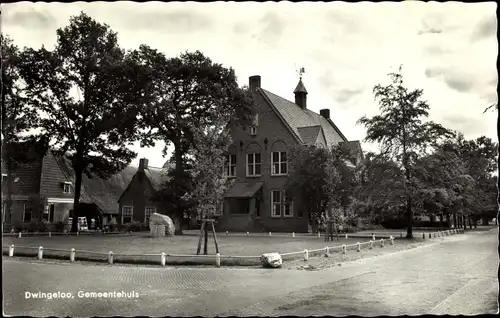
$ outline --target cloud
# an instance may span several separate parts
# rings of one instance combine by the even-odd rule
[[[256,37],[261,41],[267,44],[276,44],[281,38],[285,30],[285,26],[280,16],[273,12],[268,12],[261,18],[259,22],[263,28],[259,33],[254,35]]]
[[[55,26],[56,22],[55,18],[51,14],[45,10],[37,10],[32,7],[9,7],[6,11],[2,5],[3,16],[4,15],[2,23],[4,26],[13,27],[19,27],[37,29],[41,29],[50,28]]]
[[[472,39],[477,41],[478,40],[495,36],[497,32],[497,21],[495,17],[490,15],[482,18],[480,22],[475,29],[475,30],[472,35]]]
[[[186,33],[209,29],[213,26],[214,22],[210,17],[193,11],[183,10],[178,10],[170,12],[149,10],[138,14],[129,12],[130,16],[123,25],[128,29],[151,30],[158,32],[159,30],[177,33]]]
[[[427,34],[441,34],[443,31],[440,29],[434,28],[431,28],[427,29],[418,31],[418,35]]]
[[[443,116],[441,123],[445,127],[452,128],[452,129],[463,133],[467,136],[478,136],[484,133],[484,128],[481,126],[484,125],[483,118],[471,116],[470,114],[463,114],[451,113],[453,114]],[[480,111],[477,113],[482,115]]]
[[[363,94],[364,90],[363,86],[362,88],[354,89],[349,89],[349,88],[337,90],[335,93],[334,97],[337,102],[342,103],[340,104],[345,103],[349,101],[353,98],[361,94]]]

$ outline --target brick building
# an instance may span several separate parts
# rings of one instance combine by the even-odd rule
[[[261,76],[251,76],[249,80],[249,88],[254,94],[256,103],[255,107],[256,115],[252,126],[245,128],[232,126],[231,133],[233,143],[229,148],[226,162],[225,172],[229,177],[234,178],[235,182],[227,194],[217,224],[218,230],[241,231],[308,232],[309,227],[308,216],[300,203],[288,200],[284,190],[289,169],[287,157],[289,147],[296,145],[314,144],[321,147],[329,147],[339,144],[347,146],[351,151],[354,165],[362,154],[359,141],[348,141],[331,119],[329,109],[322,109],[318,115],[307,107],[307,91],[301,79],[294,91],[295,103],[261,88]]]

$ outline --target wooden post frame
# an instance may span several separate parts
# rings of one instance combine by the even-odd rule
[[[199,255],[201,250],[201,244],[204,237],[204,255],[208,255],[208,232],[210,229],[213,235],[216,251],[216,253],[219,253],[217,238],[214,224],[216,220],[212,219],[203,219],[202,222],[198,244],[197,251],[197,255]]]

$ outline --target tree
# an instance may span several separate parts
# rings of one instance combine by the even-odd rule
[[[413,195],[412,168],[419,156],[428,152],[430,147],[435,145],[444,137],[450,135],[449,131],[433,121],[423,122],[422,118],[428,117],[429,104],[422,100],[423,90],[419,89],[409,91],[403,84],[403,78],[400,67],[398,73],[389,73],[392,83],[386,86],[376,85],[373,90],[375,98],[379,102],[381,114],[370,118],[364,116],[357,122],[367,127],[367,135],[365,140],[379,143],[382,148],[382,152],[388,155],[400,165],[405,172],[404,187],[406,199],[407,231],[406,238],[412,238],[412,224],[413,218],[412,201]]]
[[[319,223],[327,208],[330,199],[329,196],[328,181],[331,185],[336,175],[334,170],[330,170],[330,175],[328,175],[327,166],[331,157],[328,149],[311,146],[298,145],[291,148],[289,152],[290,167],[289,174],[285,188],[289,196],[301,202],[301,207],[308,213],[309,219],[313,232],[317,232]]]
[[[386,155],[369,152],[365,156],[364,160],[357,166],[357,173],[359,176],[359,181],[354,191],[352,207],[354,211],[361,215],[367,215],[373,223],[382,222],[387,215],[391,217],[399,216],[400,208],[405,201],[405,195],[403,187],[404,183],[404,173],[397,164]]]
[[[141,46],[139,51],[134,55],[134,59],[151,70],[152,81],[150,88],[153,97],[144,114],[144,125],[149,128],[143,133],[143,145],[153,146],[156,140],[164,140],[166,148],[171,142],[174,146],[176,175],[183,175],[185,170],[185,155],[192,149],[195,142],[195,127],[202,128],[210,127],[222,117],[232,118],[231,125],[249,124],[253,114],[253,97],[247,90],[238,87],[234,70],[213,62],[199,51],[192,53],[186,52],[177,57],[167,59],[164,54],[146,46]],[[172,213],[174,217],[180,218],[185,213],[181,209]],[[180,198],[185,195],[179,192],[176,198]]]
[[[223,170],[225,159],[224,155],[227,153],[228,147],[231,143],[229,132],[226,128],[229,122],[229,118],[220,117],[220,121],[210,127],[204,128],[192,127],[194,144],[193,148],[190,152],[195,163],[196,163],[191,170],[192,176],[195,183],[195,189],[187,196],[196,202],[199,214],[205,217],[211,212],[206,209],[210,205],[216,207],[223,199],[226,192],[229,188],[234,180],[229,179],[224,175]]]
[[[28,100],[25,94],[19,67],[21,63],[20,57],[21,53],[17,47],[9,37],[0,34],[1,43],[2,73],[1,131],[2,153],[1,160],[5,165],[7,172],[7,188],[6,213],[7,213],[6,220],[11,221],[12,193],[12,171],[21,167],[22,164],[31,162],[36,160],[44,155],[46,151],[46,140],[34,138],[27,134],[30,128],[36,125],[37,117],[28,107]]]
[[[94,175],[105,178],[125,168],[136,155],[126,147],[136,138],[135,133],[141,108],[150,96],[147,91],[148,83],[148,69],[136,63],[131,52],[127,53],[118,46],[117,34],[112,31],[108,25],[98,23],[83,12],[78,16],[72,17],[68,26],[57,30],[57,43],[53,51],[48,51],[43,46],[40,50],[27,49],[22,56],[22,76],[27,85],[26,92],[32,106],[40,117],[39,127],[42,135],[49,138],[51,145],[59,155],[67,155],[71,162],[75,174],[73,219],[72,232],[77,231],[78,207],[83,173],[90,177]]]

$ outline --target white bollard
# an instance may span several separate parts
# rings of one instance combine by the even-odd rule
[[[111,250],[108,255],[108,262],[109,264],[113,264],[113,253]]]
[[[292,237],[295,237],[295,233],[293,231],[292,233]]]
[[[325,256],[328,257],[329,257],[329,248],[327,245],[325,248]]]
[[[361,250],[360,242],[357,242],[357,252],[360,252]]]
[[[10,245],[9,248],[9,257],[13,257],[14,253],[14,245]]]
[[[78,230],[76,234],[78,237],[80,235]]]
[[[228,231],[225,232],[226,236],[228,235]]]
[[[216,267],[220,267],[220,253],[217,253],[216,256]]]
[[[43,259],[43,248],[41,245],[38,250],[38,258],[39,260]]]
[[[21,238],[22,237],[22,233],[20,232],[19,231],[18,238]]]
[[[308,251],[306,248],[304,251],[304,261],[307,261],[308,259]]]
[[[49,231],[48,236],[51,237],[51,232],[50,233]]]
[[[319,238],[321,236],[319,231],[318,230],[317,237]]]
[[[345,239],[348,239],[348,234],[346,232],[345,237]]]
[[[272,236],[272,234],[273,233],[269,232],[269,236]]]
[[[373,233],[372,235],[372,240],[375,241],[376,239],[376,237]]]
[[[246,233],[247,237],[249,234],[248,230]]]
[[[346,254],[347,251],[345,243],[344,245],[342,245],[343,254]]]
[[[369,245],[369,249],[373,249],[373,241],[370,240]]]
[[[75,260],[76,252],[74,248],[71,248],[70,253],[70,262],[74,262]]]
[[[390,245],[394,245],[394,237],[391,236],[390,239]]]
[[[163,251],[161,254],[161,265],[163,268],[166,264],[166,255]]]
[[[380,240],[381,246],[382,247],[384,247],[384,239],[382,239]]]

